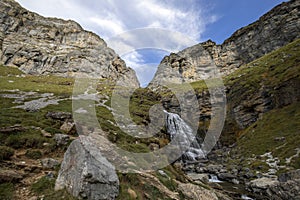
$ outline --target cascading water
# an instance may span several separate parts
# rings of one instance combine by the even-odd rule
[[[195,161],[200,158],[204,158],[205,156],[204,152],[202,151],[200,142],[198,138],[197,139],[195,135],[192,128],[177,114],[171,113],[164,111],[165,113],[165,125],[166,123],[167,132],[170,136],[171,141],[176,143],[176,144],[179,148],[183,150],[182,159],[184,161]]]

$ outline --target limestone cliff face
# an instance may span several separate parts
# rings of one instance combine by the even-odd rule
[[[126,66],[124,61],[120,59],[118,55],[111,49],[107,47],[106,43],[100,37],[93,33],[83,30],[81,26],[73,21],[66,21],[61,19],[51,18],[46,18],[31,12],[23,8],[17,3],[12,0],[0,0],[0,62],[5,65],[16,66],[27,74],[52,74],[66,76],[87,75],[99,78],[105,78],[116,79],[125,74],[125,79],[130,82],[126,84],[139,85],[134,71]]]
[[[280,4],[264,15],[257,21],[237,31],[221,45],[216,45],[216,43],[210,40],[186,49],[176,54],[173,53],[163,59],[154,78],[150,84],[151,87],[156,85],[163,80],[170,81],[177,83],[187,82],[191,82],[212,77],[215,72],[213,66],[215,65],[223,75],[228,75],[244,64],[248,63],[258,58],[291,42],[300,37],[300,1],[296,0],[291,0],[291,1]]]

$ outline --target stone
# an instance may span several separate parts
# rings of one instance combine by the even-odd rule
[[[64,121],[68,119],[71,119],[72,118],[72,114],[68,112],[55,112],[49,111],[51,112],[47,112],[46,117],[46,118],[50,118],[54,120],[59,120]]]
[[[278,176],[278,180],[281,182],[286,182],[291,180],[300,179],[300,169],[297,170],[285,173],[283,173]]]
[[[217,174],[217,176],[220,180],[225,181],[232,182],[232,180],[238,178],[236,176],[230,173],[221,173]]]
[[[253,191],[260,190],[265,190],[272,186],[278,185],[279,182],[275,179],[263,177],[263,178],[256,179],[251,181],[247,184],[249,188],[250,187]]]
[[[42,135],[47,138],[52,138],[52,134],[44,130],[41,130]]]
[[[86,137],[83,136],[77,139],[72,142],[65,154],[58,177],[56,181],[55,188],[56,190],[60,190],[66,188],[69,193],[75,197],[80,199],[101,200],[110,200],[114,199],[118,196],[119,192],[119,182],[118,177],[116,173],[115,168],[106,158],[102,156],[97,146],[90,142],[90,140]]]
[[[218,200],[219,198],[216,193],[211,190],[206,189],[202,187],[189,183],[182,183],[178,182],[178,190],[182,192],[186,197],[186,199],[203,200]],[[223,199],[228,199],[226,198],[220,198]]]
[[[0,3],[0,63],[5,65],[17,67],[27,74],[40,75],[54,74],[53,75],[73,77],[77,76],[86,77],[94,77],[104,79],[109,79],[115,81],[120,80],[123,84],[138,87],[139,83],[135,73],[131,68],[127,67],[125,63],[112,49],[108,47],[104,40],[92,32],[86,31],[77,23],[71,20],[65,20],[54,18],[46,18],[23,8],[16,2],[11,0],[2,0]]]
[[[16,183],[23,179],[23,174],[19,173],[19,172],[12,170],[6,170],[0,169],[0,183],[5,183],[9,182]]]
[[[64,131],[65,132],[70,135],[74,135],[76,132],[76,127],[74,122],[69,120],[66,120],[62,125],[60,128],[60,130]]]
[[[130,188],[129,187],[127,191],[130,197],[130,199],[137,199],[137,195],[135,191]]]
[[[208,183],[209,181],[209,176],[210,175],[206,174],[201,173],[203,174],[194,173],[190,173],[186,175],[192,180],[195,181],[200,181],[204,183]]]
[[[43,168],[48,169],[55,169],[58,165],[59,167],[60,162],[59,161],[52,158],[45,158],[41,160],[41,165],[42,163]]]
[[[54,135],[54,139],[55,141],[57,146],[67,145],[70,140],[70,136],[63,134],[56,134]]]
[[[0,129],[0,133],[9,133],[22,132],[26,130],[28,130],[20,125],[15,125],[13,126],[5,127],[1,127]]]
[[[300,33],[297,28],[300,24],[299,15],[299,1],[294,1],[283,2],[261,17],[260,19],[253,23],[236,31],[233,35],[224,41],[223,44],[218,45],[214,42],[210,40],[187,48],[177,53],[172,53],[168,56],[164,57],[159,66],[154,78],[149,85],[149,87],[154,89],[156,88],[165,81],[175,83],[188,83],[210,78],[215,76],[215,71],[214,64],[223,76],[230,74],[236,70],[242,65],[248,63],[289,43],[300,37]],[[257,108],[261,109],[265,108]]]
[[[149,149],[152,151],[160,150],[158,149],[160,148],[158,144],[155,143],[151,143],[149,146]]]
[[[216,174],[224,167],[221,165],[215,165],[211,164],[207,166],[206,169],[208,173]]]

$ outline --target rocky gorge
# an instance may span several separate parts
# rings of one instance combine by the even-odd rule
[[[186,199],[300,199],[299,150],[300,83],[299,66],[300,45],[299,34],[299,13],[300,1],[292,0],[278,5],[255,22],[237,31],[221,45],[208,41],[172,54],[163,59],[154,78],[147,88],[138,88],[131,96],[129,106],[130,116],[135,124],[130,129],[135,129],[137,125],[148,125],[154,118],[149,113],[155,104],[160,104],[165,111],[164,117],[159,115],[157,120],[167,122],[157,135],[147,138],[138,138],[128,135],[115,120],[116,112],[111,104],[115,81],[120,78],[124,78],[122,88],[125,92],[127,86],[138,86],[138,81],[133,70],[126,66],[123,60],[108,47],[102,39],[93,33],[85,31],[76,22],[44,17],[26,10],[12,0],[2,0],[0,4],[0,56],[1,60],[0,73],[1,79],[0,104],[0,199]],[[152,161],[140,159],[136,164],[128,157],[122,157],[111,147],[115,145],[126,151],[140,154],[153,153],[171,143],[176,135],[180,136],[179,146],[189,149],[169,165],[154,171],[144,171],[138,166],[156,164]],[[194,110],[198,124],[189,124],[188,115],[181,115],[180,99],[170,90],[158,86],[164,80],[180,83],[190,83],[200,107]],[[225,123],[220,138],[210,153],[206,152],[203,143],[210,130],[217,126],[213,107],[226,113]],[[83,91],[83,96],[71,94],[76,83],[73,77],[91,75],[97,79],[94,97],[89,90]],[[217,94],[212,94],[205,80],[215,78],[218,69],[225,86],[213,85]],[[101,131],[89,126],[90,119],[88,114],[93,112],[97,116]],[[116,161],[120,160],[133,169],[132,174],[117,170]],[[75,119],[79,113],[87,119],[87,124],[81,124]],[[186,96],[187,106],[194,108],[192,97],[188,92]],[[75,103],[79,98],[84,99],[78,108]],[[193,137],[191,133],[195,125],[197,134]],[[226,108],[222,108],[222,101],[227,101]],[[191,148],[187,147],[191,141]]]

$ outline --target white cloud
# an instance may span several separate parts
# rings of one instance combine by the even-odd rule
[[[142,0],[103,0],[99,1],[95,0],[45,0],[41,1],[33,0],[17,0],[21,5],[30,10],[49,17],[56,17],[75,20],[84,28],[92,31],[96,33],[101,37],[106,40],[118,34],[135,29],[148,27],[155,28],[162,28],[166,30],[176,31],[195,41],[200,41],[203,33],[207,25],[213,22],[217,19],[215,15],[209,14],[206,6],[202,4],[202,1],[196,0]],[[172,35],[168,36],[164,35],[160,36],[156,36],[157,40],[147,39],[147,35],[141,34],[140,38],[136,38],[136,43],[133,47],[139,42],[143,44],[151,44],[154,46],[161,45],[167,47],[167,50],[174,49],[174,44],[178,41],[182,43],[185,38],[179,37]],[[126,60],[129,66],[135,66],[135,70],[139,70],[137,64],[142,64],[137,62],[137,51],[131,57],[127,55]],[[118,42],[125,47],[131,45],[123,41]],[[178,50],[185,46],[178,45],[175,49]],[[131,38],[136,36],[131,36],[127,34],[126,38]],[[139,77],[142,83],[144,81]]]

